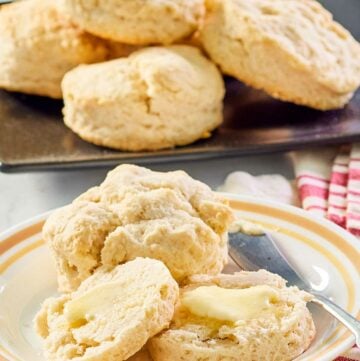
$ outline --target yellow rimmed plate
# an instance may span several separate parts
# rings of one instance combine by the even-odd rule
[[[225,194],[232,206],[239,216],[253,222],[258,223],[275,234],[282,248],[289,256],[302,274],[316,287],[327,290],[328,294],[340,305],[353,315],[360,317],[360,241],[342,229],[331,223],[293,207],[247,197]],[[41,341],[33,331],[32,320],[41,303],[45,298],[56,294],[56,283],[55,270],[49,252],[41,239],[41,228],[49,213],[47,213],[15,227],[0,235],[0,361],[42,361],[41,350]],[[309,350],[298,359],[304,361],[330,361],[353,345],[355,339],[320,308],[311,307],[317,329],[317,335]]]

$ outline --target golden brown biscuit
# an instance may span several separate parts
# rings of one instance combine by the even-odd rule
[[[232,211],[219,196],[212,192],[210,188],[181,171],[162,173],[131,165],[121,165],[108,174],[104,182],[98,187],[93,188],[82,195],[71,204],[54,212],[45,223],[42,235],[52,251],[56,264],[60,291],[68,292],[76,289],[81,282],[92,274],[96,268],[102,265],[112,268],[119,264],[138,257],[149,257],[161,260],[165,263],[174,277],[180,282],[190,275],[202,273],[216,274],[220,272],[227,261],[227,231],[233,219]]]
[[[66,72],[80,64],[97,62],[105,60],[108,55],[108,50],[105,44],[97,38],[85,32],[73,23],[59,11],[57,0],[25,0],[0,7],[0,87],[9,90],[58,98],[62,97],[60,84],[63,77]]]
[[[199,49],[183,45],[176,46],[147,48],[132,53],[129,57],[99,64],[81,66],[67,73],[62,84],[64,99],[64,121],[67,126],[84,139],[95,144],[128,151],[154,150],[188,144],[205,137],[223,121],[222,107],[223,109],[224,85],[222,77],[215,65],[202,55]]]
[[[164,44],[169,44],[186,37],[190,35],[198,28],[198,24],[204,13],[204,7],[203,0],[134,0],[130,1],[126,0],[103,0],[100,2],[94,2],[79,0],[63,0],[66,11],[73,20],[89,32],[104,38],[135,45]]]
[[[324,110],[344,107],[360,84],[360,46],[344,28],[333,20],[331,15],[317,1],[308,0],[206,0],[207,12],[201,32],[201,39],[204,47],[212,59],[220,66],[224,73],[231,75],[251,86],[264,90],[275,98]]]

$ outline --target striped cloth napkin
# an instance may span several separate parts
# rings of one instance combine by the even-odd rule
[[[348,181],[349,177],[349,167],[350,155],[349,151],[347,147],[343,147],[336,156],[333,162],[331,170],[331,175],[329,187],[328,207],[327,212],[327,218],[342,227],[346,227],[347,190]]]
[[[360,144],[357,144],[352,147],[350,154],[349,168],[348,175],[348,182],[346,212],[346,228],[352,233],[356,236],[360,237]]]
[[[308,211],[327,218],[350,232],[360,238],[360,144],[355,144],[351,146],[343,146],[339,148],[329,148],[315,149],[294,153],[293,158],[299,196],[303,208]]]
[[[234,172],[229,175],[222,186],[217,190],[221,191],[254,196],[302,207],[306,210],[319,216],[327,218],[360,238],[360,144],[355,144],[351,146],[342,146],[338,148],[326,148],[295,152],[292,156],[296,181],[292,182],[279,175],[269,175],[253,176],[245,172]],[[360,349],[355,347],[334,361],[360,361]]]
[[[332,177],[332,170],[331,165],[336,155],[336,149],[326,148],[328,149],[316,150],[311,150],[294,153],[293,156],[298,190],[302,205],[305,210],[310,211],[321,216],[326,216],[328,208],[330,182]]]

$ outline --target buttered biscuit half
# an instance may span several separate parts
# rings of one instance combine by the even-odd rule
[[[149,341],[149,349],[154,361],[196,361],[200,360],[215,361],[223,360],[230,361],[261,361],[265,360],[280,361],[290,361],[297,357],[308,348],[315,335],[315,329],[312,317],[306,306],[311,296],[295,287],[286,287],[284,280],[278,276],[263,270],[256,272],[240,272],[232,275],[204,276],[193,276],[188,285],[181,289],[179,301],[169,329],[162,332]]]
[[[36,318],[35,323],[38,334],[44,339],[44,346],[46,359],[56,361],[64,361],[68,360],[79,361],[123,361],[134,355],[133,360],[146,360],[147,356],[146,351],[136,354],[144,346],[148,339],[167,327],[171,321],[178,296],[178,286],[165,265],[161,262],[153,259],[137,258],[108,272],[101,269],[97,271],[88,279],[81,284],[78,290],[70,294],[46,300]]]

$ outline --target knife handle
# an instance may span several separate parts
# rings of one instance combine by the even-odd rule
[[[360,321],[358,320],[329,299],[319,294],[313,293],[314,297],[313,302],[320,305],[333,316],[345,326],[354,334],[357,347],[360,347]]]

